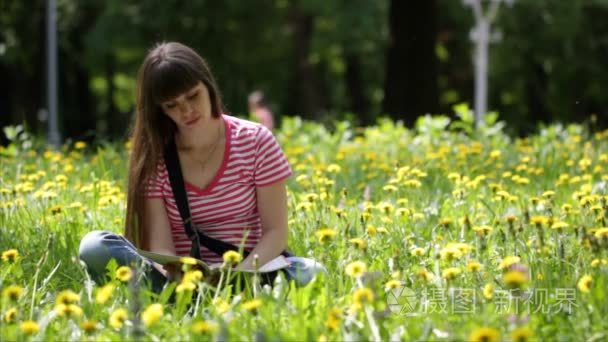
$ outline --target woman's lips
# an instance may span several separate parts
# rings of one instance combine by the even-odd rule
[[[200,117],[201,116],[197,117],[196,118],[186,122],[187,127],[188,126],[191,126],[198,122],[200,118]]]

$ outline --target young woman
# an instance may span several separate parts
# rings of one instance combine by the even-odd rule
[[[192,49],[179,43],[171,42],[157,45],[147,55],[139,71],[137,87],[137,103],[129,168],[127,209],[125,237],[106,231],[97,231],[87,234],[80,243],[80,256],[94,279],[99,279],[104,275],[107,262],[113,257],[120,264],[128,264],[134,261],[150,265],[152,281],[158,283],[171,276],[170,271],[140,256],[134,246],[154,252],[186,256],[190,253],[191,242],[185,232],[183,223],[174,198],[163,156],[164,148],[171,142],[175,143],[182,171],[192,218],[195,228],[213,238],[239,246],[244,240],[244,248],[251,252],[238,267],[251,269],[254,255],[258,255],[258,265],[262,265],[279,255],[286,248],[288,235],[285,179],[293,173],[280,147],[271,132],[264,126],[225,114],[219,90],[206,62]],[[221,256],[201,246],[201,259],[209,263],[221,262]]]

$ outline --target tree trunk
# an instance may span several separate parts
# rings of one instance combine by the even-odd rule
[[[107,87],[106,96],[106,102],[107,104],[104,124],[102,125],[103,129],[102,133],[104,136],[109,134],[110,136],[115,137],[119,136],[119,131],[112,128],[120,127],[118,111],[114,101],[114,97],[116,90],[114,82],[115,68],[115,58],[111,53],[106,56],[105,65],[105,75]]]
[[[312,15],[307,13],[303,13],[296,3],[291,8],[290,20],[293,31],[294,45],[294,54],[293,77],[289,85],[287,110],[289,115],[298,115],[308,119],[319,119],[322,105],[319,93],[319,89],[316,74],[315,66],[309,61],[309,57],[314,26],[314,19]]]
[[[388,48],[383,107],[384,112],[391,115],[394,119],[401,119],[408,125],[412,125],[418,116],[427,113],[435,113],[438,109],[437,60],[435,53],[435,47],[437,31],[436,24],[437,9],[436,0],[412,1],[391,0],[389,12],[390,39]]]
[[[60,75],[65,75],[60,80],[60,118],[65,137],[92,141],[97,134],[97,109],[95,105],[94,98],[89,86],[90,78],[90,73],[84,61],[85,52],[84,39],[87,32],[95,25],[100,9],[94,6],[83,5],[80,9],[80,19],[75,27],[68,33],[67,38],[69,49],[60,50]]]
[[[368,125],[373,124],[373,119],[370,114],[370,104],[365,91],[363,77],[362,79],[361,64],[358,56],[352,53],[348,53],[345,55],[346,69],[345,78],[347,91],[349,98],[349,108],[353,113],[357,114],[361,125]]]
[[[13,76],[10,69],[2,63],[0,63],[0,74],[3,75],[3,82],[0,82],[0,128],[2,128],[12,124],[15,120],[12,120],[13,116],[13,97],[14,87],[9,85],[14,84]],[[0,146],[5,146],[8,142],[3,132],[0,132]]]

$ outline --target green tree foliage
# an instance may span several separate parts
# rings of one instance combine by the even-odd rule
[[[510,119],[515,120],[521,124],[520,129],[528,131],[536,127],[538,121],[548,122],[554,120],[571,121],[580,119],[596,112],[604,123],[608,122],[608,104],[605,95],[608,90],[608,70],[605,66],[608,55],[608,23],[605,19],[608,15],[608,0],[551,1],[523,0],[517,2],[511,10],[503,11],[500,22],[503,32],[504,40],[494,49],[491,80],[493,89],[491,103],[510,115]]]
[[[246,95],[255,88],[266,92],[275,115],[298,115],[305,118],[328,122],[334,119],[354,119],[356,124],[371,124],[382,114],[389,41],[389,0],[334,0],[181,1],[177,0],[57,0],[60,72],[60,113],[64,136],[82,139],[88,137],[124,137],[134,107],[133,94],[137,68],[147,50],[160,41],[177,40],[192,46],[207,58],[218,79],[230,113],[247,116]],[[502,32],[502,40],[491,45],[489,109],[497,110],[514,133],[536,128],[536,122],[554,120],[571,121],[595,111],[600,120],[608,121],[608,101],[604,95],[608,82],[608,72],[603,68],[608,52],[607,0],[518,0],[514,7],[502,11],[495,27]],[[0,0],[0,71],[3,81],[0,87],[0,126],[26,122],[30,131],[44,132],[45,123],[40,121],[40,109],[45,107],[45,0]],[[450,114],[455,103],[472,102],[472,46],[468,35],[473,23],[470,11],[459,1],[436,1],[437,28],[435,54],[438,61],[436,81],[439,93],[439,112]],[[417,97],[420,90],[397,87],[394,93]],[[392,13],[398,17],[406,18],[406,13]]]

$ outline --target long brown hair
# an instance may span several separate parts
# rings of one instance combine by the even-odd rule
[[[146,229],[142,224],[144,205],[144,195],[147,183],[155,174],[165,147],[174,137],[177,128],[175,124],[162,110],[160,104],[180,95],[197,85],[200,80],[208,90],[211,107],[211,112],[214,117],[219,117],[224,110],[219,90],[207,64],[203,58],[192,49],[182,44],[175,42],[164,42],[156,45],[146,56],[138,72],[138,76],[136,92],[136,110],[131,134],[132,146],[129,164],[126,222],[124,236],[139,248],[147,249],[149,245]]]

